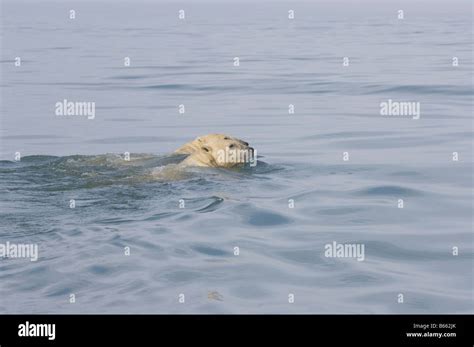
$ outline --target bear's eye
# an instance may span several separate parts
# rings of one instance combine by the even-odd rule
[[[209,152],[209,149],[205,147],[202,147],[203,150],[207,152]]]
[[[228,146],[230,147],[228,148],[233,148],[234,146],[234,144],[232,144]]]
[[[228,137],[224,137],[224,140],[229,140],[229,138]]]

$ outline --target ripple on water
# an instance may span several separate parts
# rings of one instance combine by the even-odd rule
[[[185,198],[179,199],[184,202],[184,205],[187,210],[191,210],[202,213],[212,212],[218,209],[224,202],[224,198],[216,196],[209,196],[211,197],[189,198]]]
[[[335,207],[333,208],[328,208],[320,209],[317,213],[324,215],[343,215],[357,213],[367,210],[365,208],[357,207]]]
[[[267,211],[261,209],[257,209],[256,211],[248,213],[245,217],[247,223],[254,226],[258,226],[262,227],[267,226],[274,226],[287,224],[292,223],[290,219],[278,213]]]
[[[355,191],[354,195],[367,196],[419,196],[424,195],[422,191],[410,188],[399,186],[386,185],[382,186],[374,186]]]
[[[159,276],[159,277],[164,279],[172,283],[177,283],[188,282],[193,281],[202,277],[201,273],[197,271],[178,270],[174,271],[168,272]]]
[[[204,245],[194,245],[196,246],[191,246],[191,249],[195,250],[195,251],[205,255],[221,257],[228,256],[232,255],[230,254],[232,253],[223,250],[208,246]]]
[[[316,250],[312,249],[305,250],[301,249],[299,250],[285,251],[281,251],[277,253],[280,256],[289,261],[294,262],[306,264],[325,264],[325,260],[321,252],[317,252]]]
[[[429,250],[423,249],[422,251],[415,249],[410,249],[392,244],[394,243],[379,241],[372,241],[359,241],[358,243],[364,244],[365,246],[366,257],[374,257],[386,259],[390,259],[400,261],[445,261],[454,258],[450,252]]]
[[[249,204],[240,204],[233,207],[233,212],[234,212],[242,217],[244,222],[249,225],[261,227],[266,227],[284,225],[289,224],[293,221],[282,214],[269,210],[256,207]]]

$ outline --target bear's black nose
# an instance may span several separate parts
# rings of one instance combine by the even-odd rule
[[[249,143],[244,141],[245,146],[249,146]]]

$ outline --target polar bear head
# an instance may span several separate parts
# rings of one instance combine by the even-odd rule
[[[246,142],[232,136],[221,134],[212,134],[201,136],[179,148],[175,153],[184,154],[190,154],[183,163],[188,165],[197,166],[232,168],[241,166],[254,160],[254,149]]]

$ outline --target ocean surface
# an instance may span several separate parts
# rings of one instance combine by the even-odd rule
[[[0,313],[473,313],[472,151],[473,147],[472,98],[472,3],[468,1],[361,1],[289,3],[197,2],[178,4],[158,2],[30,2],[6,0],[1,3],[0,243],[37,244],[39,260],[0,257]],[[169,154],[183,144],[207,133],[224,133],[243,139],[259,150],[258,166],[241,170],[190,168],[174,179],[157,179],[152,173],[181,159]],[[64,101],[95,102],[95,118],[55,115],[55,103]],[[389,100],[420,103],[421,117],[381,115],[380,104]],[[365,245],[365,260],[325,256],[325,246],[332,243]],[[289,10],[294,10],[295,18],[289,20]],[[177,17],[184,8],[185,20]]]

